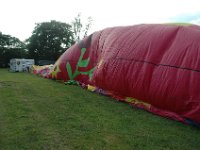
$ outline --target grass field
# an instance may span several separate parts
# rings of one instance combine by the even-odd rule
[[[127,104],[119,102],[110,98],[93,93],[76,86],[68,86],[58,82],[42,78],[26,73],[11,73],[4,69],[0,69],[0,149],[3,150],[62,150],[68,149],[95,150],[126,150],[130,149],[139,150],[200,150],[200,130],[191,126],[188,126],[178,122],[153,115],[150,113],[132,107]]]

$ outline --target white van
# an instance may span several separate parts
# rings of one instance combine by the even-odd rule
[[[34,59],[23,59],[13,58],[15,59],[11,59],[9,64],[10,66],[10,71],[15,72],[30,71],[28,70],[32,67],[31,66],[35,64],[35,63]]]

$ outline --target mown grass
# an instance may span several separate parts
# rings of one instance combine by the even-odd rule
[[[127,104],[119,102],[110,98],[93,93],[76,86],[68,86],[58,82],[42,78],[26,73],[11,73],[4,69],[0,69],[0,150],[21,150],[25,149],[42,150],[56,149],[54,150],[77,149],[86,150],[84,149],[97,150],[105,149],[108,150],[125,150],[129,149],[140,150],[196,150],[200,149],[200,130],[191,126],[188,126],[178,122],[153,115],[150,113],[132,107]]]

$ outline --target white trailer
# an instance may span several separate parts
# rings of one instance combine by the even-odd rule
[[[35,63],[34,59],[23,59],[13,58],[15,59],[11,59],[9,64],[10,66],[10,71],[15,72],[30,71],[28,70],[32,67],[31,66],[35,64]]]

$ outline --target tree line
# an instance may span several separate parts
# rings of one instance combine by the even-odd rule
[[[56,61],[63,52],[77,42],[86,36],[87,36],[88,31],[90,28],[92,21],[91,17],[88,18],[88,23],[84,26],[81,19],[81,15],[79,13],[78,16],[74,18],[74,19],[71,24],[57,21],[53,20],[48,22],[37,23],[33,31],[31,36],[23,42],[19,40],[19,39],[10,35],[2,34],[4,33],[0,32],[0,67],[8,67],[8,64],[11,58],[28,58],[35,59],[36,63],[40,60],[47,60]]]

